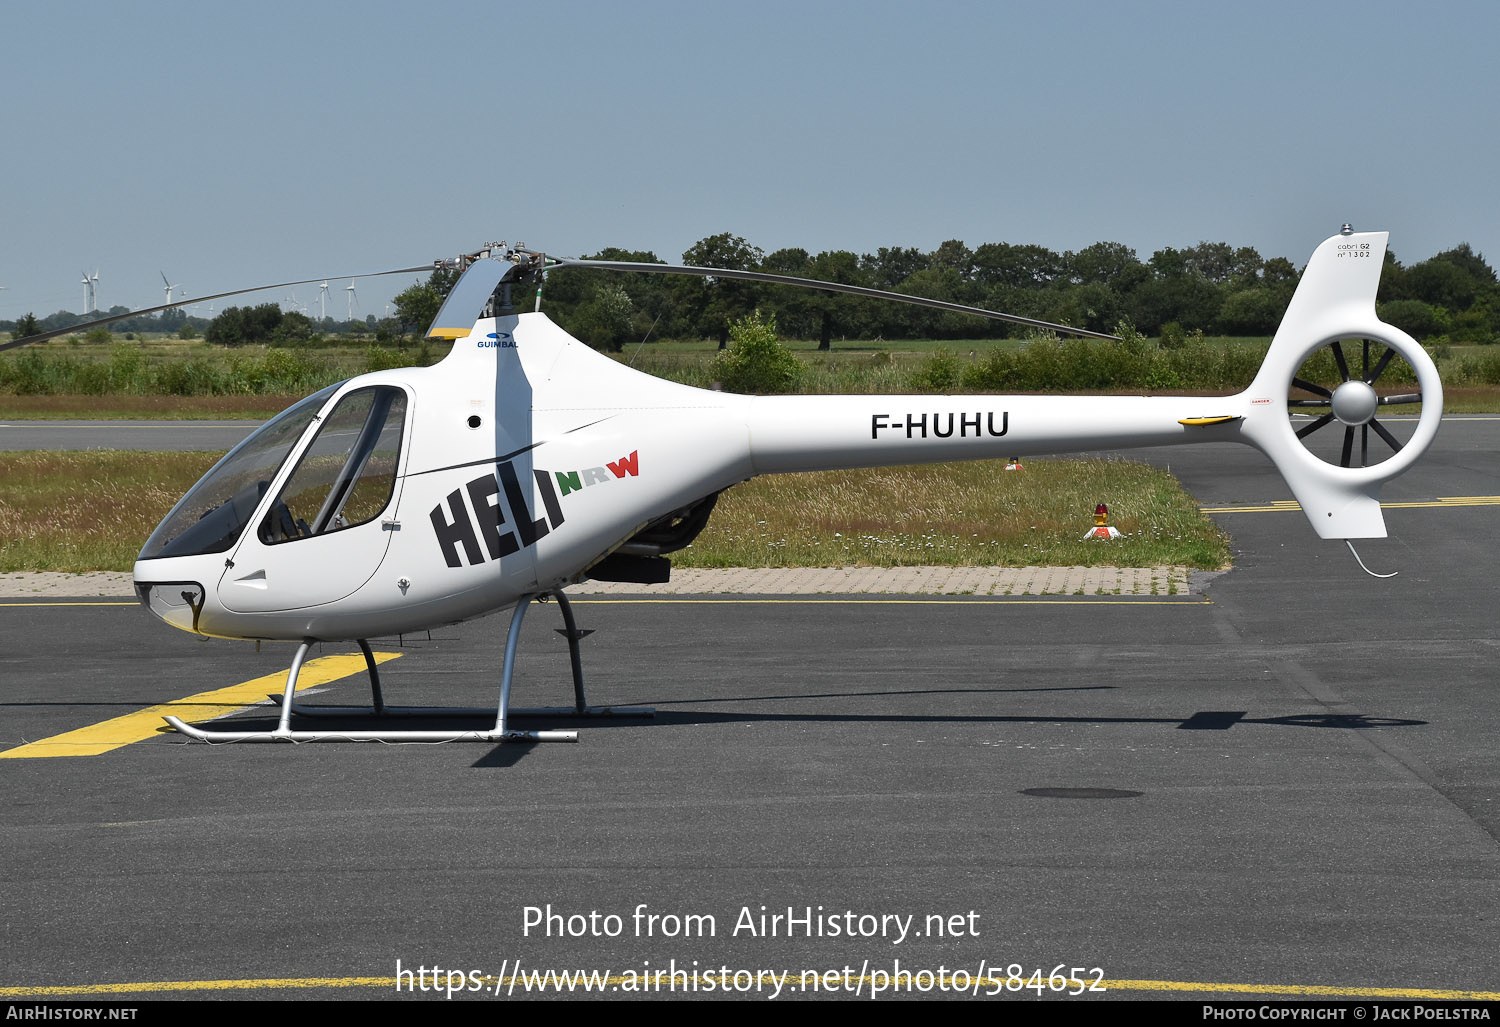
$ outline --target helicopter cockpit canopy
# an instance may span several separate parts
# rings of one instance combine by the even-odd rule
[[[321,422],[317,436],[305,450],[260,527],[260,541],[271,544],[319,535],[368,522],[386,508],[392,493],[405,420],[406,392],[398,387],[380,386],[351,390]],[[140,560],[226,552],[235,547],[281,468],[331,396],[344,384],[340,382],[302,400],[260,428],[218,462],[173,509],[146,542]]]
[[[182,498],[144,544],[139,560],[223,552],[233,547],[288,454],[341,382],[311,395],[279,414],[230,451]]]

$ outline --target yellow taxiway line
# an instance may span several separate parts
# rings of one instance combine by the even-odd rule
[[[1078,598],[1073,592],[1050,597],[1014,598],[1002,595],[978,597],[971,599],[888,599],[702,598],[645,598],[597,599],[569,598],[573,606],[598,605],[919,605],[926,606],[949,605],[1083,605],[1134,606],[1214,606],[1212,600],[1185,593],[1175,599],[1165,595],[1160,598],[1146,598],[1129,595]]]
[[[1096,982],[1103,990],[1186,994],[1249,995],[1328,999],[1385,999],[1431,1001],[1500,1001],[1500,991],[1384,987],[1202,982],[1137,979],[1106,979]],[[117,983],[26,987],[0,987],[0,998],[12,999],[166,993],[374,988],[396,991],[398,982],[392,977],[314,977]],[[486,978],[486,990],[518,984],[532,992],[543,991],[528,973],[511,978]],[[600,974],[593,982],[594,989],[636,983],[631,977]],[[1002,979],[993,978],[981,983],[981,991],[1003,985]],[[800,981],[801,971],[790,971],[787,980]],[[585,993],[589,990],[580,985],[570,990]],[[559,972],[571,975],[581,972],[568,970]],[[867,975],[861,983],[874,983]]]
[[[1381,509],[1445,508],[1500,505],[1500,496],[1467,496],[1463,497],[1439,497],[1432,500],[1387,502],[1381,503]],[[1300,511],[1302,507],[1294,500],[1280,500],[1261,505],[1242,505],[1211,507],[1199,507],[1202,513],[1247,513]]]
[[[284,691],[287,671],[281,671],[231,686],[197,694],[26,744],[0,752],[0,759],[18,759],[97,755],[170,731],[163,722],[163,716],[175,715],[189,721],[211,720],[265,701],[268,692]],[[337,680],[365,670],[365,661],[361,654],[321,656],[304,664],[298,679],[298,691]],[[378,664],[397,658],[399,653],[378,652],[373,655]]]

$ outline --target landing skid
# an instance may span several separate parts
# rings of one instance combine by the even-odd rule
[[[509,703],[517,648],[523,616],[531,601],[545,594],[523,595],[512,614],[506,645],[498,708],[426,707],[398,707],[385,705],[376,664],[367,640],[357,641],[365,658],[371,683],[372,705],[365,707],[329,707],[298,704],[294,698],[300,669],[315,639],[304,639],[293,659],[281,701],[280,725],[274,731],[230,731],[201,729],[170,716],[164,719],[175,730],[198,740],[213,742],[342,741],[421,742],[479,741],[484,742],[577,742],[577,732],[557,730],[528,731],[508,728],[508,719],[532,716],[605,717],[614,716],[653,717],[655,708],[589,706],[585,698],[579,641],[585,633],[578,630],[569,601],[560,589],[549,593],[559,604],[567,628],[563,631],[569,642],[575,698],[573,707],[511,709]],[[314,717],[445,717],[486,716],[496,713],[494,728],[487,731],[291,730],[291,714]]]

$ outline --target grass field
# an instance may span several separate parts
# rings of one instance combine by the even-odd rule
[[[1058,460],[1029,462],[1024,472],[1005,472],[997,461],[757,478],[724,493],[706,530],[691,547],[672,556],[681,567],[908,565],[1003,566],[1066,565],[1150,566],[1168,564],[1219,570],[1229,564],[1228,541],[1169,474],[1146,465],[1122,461]],[[97,451],[0,453],[0,571],[129,570],[143,542],[176,501],[220,454]],[[1095,503],[1108,502],[1115,523],[1128,537],[1110,542],[1079,541],[1091,526]]]
[[[366,371],[433,362],[446,353],[445,343],[399,350],[358,343],[301,350],[249,347],[231,350],[165,336],[94,347],[66,338],[0,357],[0,418],[265,418],[319,387]],[[1110,343],[1031,344],[1021,340],[839,340],[831,351],[819,352],[811,341],[789,341],[805,368],[799,392],[884,394],[973,392],[1215,395],[1239,391],[1257,369],[1267,340],[1221,338],[1174,351],[1135,351]],[[1438,350],[1438,363],[1447,384],[1447,409],[1458,414],[1500,411],[1500,347],[1452,346]],[[711,385],[716,348],[711,339],[628,347],[614,358],[645,372],[700,387]],[[1410,391],[1411,370],[1398,360],[1380,380],[1382,391]]]

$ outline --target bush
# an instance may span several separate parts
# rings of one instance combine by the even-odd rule
[[[729,346],[714,362],[714,375],[728,391],[743,393],[785,393],[795,391],[804,377],[806,368],[777,337],[775,316],[763,320],[760,310],[729,325]]]
[[[1401,329],[1421,341],[1446,333],[1451,323],[1448,313],[1440,307],[1434,307],[1419,300],[1398,300],[1378,305],[1377,312],[1380,319]]]
[[[911,387],[919,391],[932,392],[940,392],[950,390],[959,383],[964,368],[955,353],[945,348],[940,348],[934,352],[922,368],[912,376]]]

